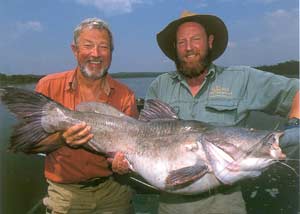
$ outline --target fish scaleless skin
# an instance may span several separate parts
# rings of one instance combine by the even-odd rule
[[[10,87],[0,89],[1,102],[18,118],[19,122],[15,128],[11,137],[10,150],[15,152],[34,153],[47,153],[64,145],[55,143],[42,145],[42,140],[56,132],[65,130],[71,126],[83,121],[92,127],[94,138],[82,146],[91,151],[109,155],[119,151],[124,153],[133,170],[155,187],[161,190],[181,194],[195,194],[207,191],[220,185],[229,185],[246,178],[259,176],[267,167],[276,162],[285,158],[279,146],[279,138],[283,133],[228,127],[216,127],[197,121],[180,120],[170,106],[157,100],[149,100],[146,104],[146,109],[142,110],[139,120],[127,116],[107,104],[99,103],[83,103],[78,106],[76,111],[69,110],[52,100],[36,92]]]

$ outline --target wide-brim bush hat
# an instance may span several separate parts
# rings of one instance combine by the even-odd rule
[[[202,25],[205,29],[208,35],[213,34],[214,38],[211,56],[212,60],[217,59],[225,50],[227,46],[228,42],[228,32],[226,26],[222,20],[218,17],[213,15],[201,14],[197,14],[187,11],[183,11],[180,18],[173,21],[166,26],[162,31],[157,34],[157,41],[160,48],[164,53],[168,57],[172,60],[176,60],[176,44],[175,46],[177,28],[184,22],[196,22]]]

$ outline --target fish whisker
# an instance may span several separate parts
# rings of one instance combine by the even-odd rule
[[[298,159],[287,158],[285,161],[293,161],[300,162],[300,160]]]
[[[149,184],[138,179],[131,176],[130,175],[130,179],[131,179],[141,184],[146,186],[155,190],[159,190],[159,189]]]
[[[299,177],[299,175],[295,169],[286,163],[285,163],[281,161],[275,161],[279,163],[279,164],[283,164],[282,165],[287,167],[289,169],[294,173],[295,173],[296,176]]]

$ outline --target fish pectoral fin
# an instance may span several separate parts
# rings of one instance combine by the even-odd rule
[[[166,179],[166,188],[169,189],[175,189],[182,188],[192,183],[203,176],[208,172],[208,168],[207,165],[196,163],[198,164],[196,164],[192,166],[182,168],[175,170],[169,172],[169,174]]]
[[[237,172],[241,170],[240,164],[234,161],[234,162],[229,163],[226,167],[226,169],[231,170],[229,171]]]

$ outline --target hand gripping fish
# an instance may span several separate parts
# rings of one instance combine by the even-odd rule
[[[33,153],[42,152],[47,154],[50,147],[60,148],[67,145],[41,145],[40,142],[51,134],[56,132],[63,131],[75,124],[85,122],[92,127],[93,139],[84,145],[84,149],[103,154],[113,154],[118,151],[123,152],[130,164],[132,170],[141,176],[149,183],[160,190],[180,194],[196,194],[210,190],[221,185],[230,185],[245,178],[258,177],[268,166],[286,158],[279,146],[279,139],[282,134],[281,132],[258,131],[251,129],[228,127],[216,127],[197,121],[190,121],[178,119],[173,109],[169,106],[157,100],[148,100],[145,109],[141,112],[139,120],[127,116],[109,105],[101,103],[81,103],[75,111],[70,110],[41,94],[31,91],[8,87],[0,89],[0,95],[2,102],[21,121],[15,127],[11,137],[10,150],[16,152]]]

